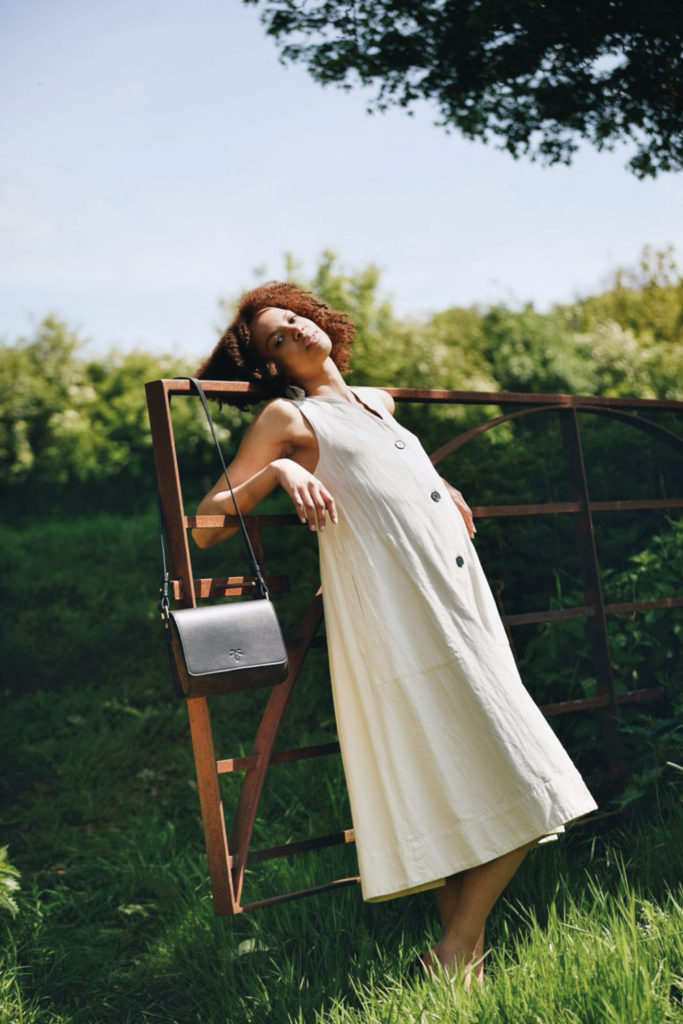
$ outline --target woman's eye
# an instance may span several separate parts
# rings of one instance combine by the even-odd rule
[[[281,346],[283,339],[283,335],[279,334],[275,337],[274,345],[275,349]]]
[[[289,317],[288,322],[289,324],[293,324],[294,323],[296,319],[296,315],[294,314],[293,314]]]

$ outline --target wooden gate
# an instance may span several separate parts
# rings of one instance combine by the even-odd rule
[[[579,413],[612,417],[654,434],[681,454],[683,439],[645,417],[648,410],[683,411],[683,402],[546,394],[469,392],[388,388],[397,402],[510,406],[513,410],[487,421],[448,441],[430,456],[435,465],[476,436],[508,420],[530,415],[553,414],[559,417],[570,493],[568,502],[473,507],[474,517],[564,514],[574,517],[585,603],[577,607],[502,615],[506,628],[534,622],[579,618],[587,620],[597,683],[596,697],[555,702],[540,707],[546,716],[598,709],[604,749],[604,771],[587,781],[623,784],[625,773],[619,729],[618,705],[656,700],[665,694],[661,686],[616,693],[607,629],[607,615],[683,605],[683,596],[672,595],[654,600],[604,603],[593,523],[594,513],[683,508],[683,498],[639,500],[590,501],[579,428]],[[287,703],[309,649],[322,641],[316,634],[322,620],[322,598],[318,588],[293,637],[287,638],[290,672],[285,682],[272,688],[249,755],[235,758],[216,758],[207,698],[189,698],[187,705],[215,914],[233,914],[358,882],[358,877],[340,878],[309,888],[242,903],[245,866],[266,860],[353,841],[352,829],[258,850],[251,849],[252,832],[267,766],[339,753],[339,744],[334,742],[274,752],[274,745]],[[176,607],[194,607],[201,598],[248,594],[255,585],[252,577],[194,578],[187,533],[190,528],[237,525],[236,517],[187,515],[184,510],[170,408],[171,396],[191,396],[188,380],[156,380],[146,385],[158,487],[169,547],[172,596]],[[233,772],[245,772],[228,839],[218,776]],[[251,515],[244,518],[257,556],[263,564],[261,528],[299,523],[294,515]],[[208,397],[228,399],[248,393],[257,401],[259,392],[244,382],[202,382]],[[282,578],[266,573],[266,583],[274,594],[281,587]]]

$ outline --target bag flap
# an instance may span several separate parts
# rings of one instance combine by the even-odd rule
[[[176,629],[189,675],[197,676],[247,669],[253,666],[276,665],[286,663],[287,653],[274,606],[267,598],[176,610],[169,614]]]

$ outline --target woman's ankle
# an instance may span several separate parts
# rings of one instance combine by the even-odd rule
[[[449,941],[445,936],[432,948],[432,955],[437,957],[442,967],[452,974],[456,974],[462,969],[467,972],[478,972],[479,976],[483,973],[483,965],[477,955],[476,949],[468,944]]]

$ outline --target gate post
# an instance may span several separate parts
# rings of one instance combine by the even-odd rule
[[[623,748],[619,731],[618,714],[606,618],[592,516],[576,408],[572,406],[558,410],[572,500],[578,503],[579,511],[573,514],[580,556],[580,564],[586,605],[591,609],[587,624],[595,668],[598,696],[607,698],[607,702],[599,709],[607,764],[610,775],[614,776],[618,787],[618,776],[624,776],[625,770]]]

